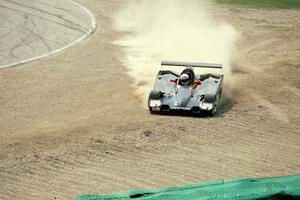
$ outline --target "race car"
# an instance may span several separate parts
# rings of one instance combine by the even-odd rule
[[[156,77],[154,88],[149,94],[148,103],[149,110],[151,113],[155,113],[177,111],[182,111],[199,114],[203,113],[212,116],[216,114],[222,92],[223,79],[224,75],[223,74],[215,73],[195,74],[194,69],[197,67],[222,69],[222,64],[196,63],[188,62],[166,61],[162,61],[160,66],[173,66],[184,67],[181,73],[177,73],[171,70],[165,70],[161,69]]]

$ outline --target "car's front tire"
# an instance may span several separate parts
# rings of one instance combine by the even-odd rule
[[[162,92],[160,91],[152,90],[149,95],[149,101],[151,99],[156,100],[161,98],[162,96]]]
[[[150,108],[150,100],[158,100],[162,97],[163,93],[160,91],[158,91],[152,90],[149,95],[148,101],[148,105],[149,111],[152,115],[154,112],[152,108],[151,106]]]
[[[213,104],[213,108],[210,112],[209,115],[212,117],[216,114],[218,110],[218,106],[220,97],[220,93],[218,93],[215,98]]]

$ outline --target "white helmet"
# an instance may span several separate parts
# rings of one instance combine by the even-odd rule
[[[181,75],[179,79],[180,83],[180,84],[185,86],[189,84],[189,75],[184,73],[184,74]]]

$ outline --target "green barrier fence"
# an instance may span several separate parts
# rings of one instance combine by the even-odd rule
[[[160,189],[130,190],[126,192],[111,194],[113,195],[83,195],[79,196],[74,200],[128,200],[132,199],[141,200],[203,200],[214,199],[227,200],[240,199],[244,200],[249,199],[270,199],[274,200],[281,199],[300,199],[300,174],[282,177],[262,178],[255,178],[239,179],[223,181],[213,181],[204,183],[194,184],[183,186]]]

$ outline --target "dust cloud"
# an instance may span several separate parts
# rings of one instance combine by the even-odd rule
[[[125,56],[121,59],[127,67],[129,75],[134,78],[134,86],[138,95],[141,99],[146,101],[149,93],[153,86],[157,72],[160,68],[160,60],[184,61],[218,63],[223,64],[223,71],[217,71],[225,74],[225,84],[233,84],[233,79],[231,75],[231,65],[233,62],[234,56],[237,52],[235,44],[240,34],[230,24],[217,22],[208,11],[207,2],[196,0],[133,0],[124,5],[114,16],[114,25],[117,30],[128,33],[115,42],[119,45],[124,46],[125,50]],[[206,72],[204,68],[200,72]]]

